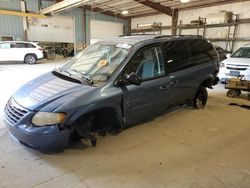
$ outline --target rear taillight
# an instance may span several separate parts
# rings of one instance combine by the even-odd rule
[[[43,51],[43,49],[42,48],[38,48],[38,50]]]

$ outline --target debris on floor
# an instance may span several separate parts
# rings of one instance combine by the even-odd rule
[[[235,103],[229,103],[229,106],[238,106],[245,109],[250,110],[250,106],[248,105],[242,105]]]

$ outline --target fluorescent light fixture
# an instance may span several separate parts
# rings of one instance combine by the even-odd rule
[[[39,11],[42,14],[51,14],[55,13],[54,14],[67,10],[81,6],[91,2],[95,0],[64,0],[52,5]]]
[[[125,10],[123,11],[122,12],[123,16],[124,15],[128,14],[128,12],[129,11]]]
[[[181,3],[186,3],[190,2],[190,0],[180,0]]]
[[[138,24],[138,28],[148,27],[152,27],[154,25],[152,24]]]

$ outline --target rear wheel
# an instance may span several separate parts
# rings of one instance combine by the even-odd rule
[[[24,62],[28,64],[35,64],[37,59],[35,55],[31,54],[29,54],[25,56]]]
[[[231,98],[232,98],[236,97],[238,93],[236,92],[238,91],[230,89],[227,93],[227,96]]]
[[[195,96],[194,100],[193,107],[197,109],[203,109],[205,106],[207,102],[208,95],[207,90],[205,86],[201,86],[198,90]]]
[[[250,102],[250,94],[248,94],[248,99]]]

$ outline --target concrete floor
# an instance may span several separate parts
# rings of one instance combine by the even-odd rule
[[[238,107],[227,106],[231,102],[236,102],[242,104],[250,104],[246,99],[228,99],[222,86],[217,86],[215,90],[209,92],[208,106],[203,110],[180,109],[162,116],[154,120],[126,130],[116,136],[103,137],[99,139],[96,148],[73,148],[67,149],[62,153],[48,155],[25,147],[11,138],[3,122],[3,109],[6,102],[12,93],[24,83],[38,75],[48,71],[62,64],[58,62],[43,62],[36,65],[15,64],[11,65],[0,65],[0,188],[54,187],[73,187],[94,188],[140,187],[147,188],[151,187],[191,188],[245,188],[250,187],[250,134],[249,111]]]

